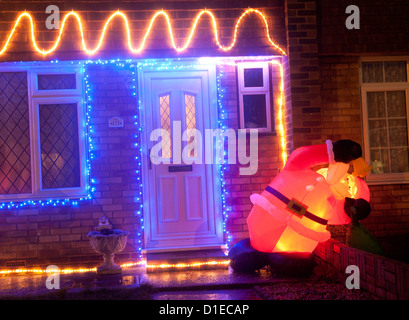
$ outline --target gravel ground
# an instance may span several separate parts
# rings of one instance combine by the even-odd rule
[[[274,285],[261,286],[253,287],[259,297],[264,300],[373,300],[370,294],[362,290],[350,289],[346,289],[345,284],[337,283],[328,283],[324,281],[310,281],[312,282],[289,283],[278,283]]]
[[[253,287],[256,293],[262,300],[374,300],[375,298],[369,293],[360,289],[347,289],[345,285],[345,281],[348,275],[341,274],[330,265],[321,262],[314,268],[313,273],[309,279],[297,282],[280,282],[271,285],[259,286]]]

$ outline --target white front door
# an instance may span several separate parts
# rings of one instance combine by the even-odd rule
[[[205,129],[217,127],[217,109],[215,85],[215,67],[205,69],[182,71],[142,71],[140,79],[143,86],[144,142],[145,163],[144,167],[145,249],[149,252],[182,250],[221,247],[223,240],[222,218],[217,193],[216,167],[211,164],[205,164],[204,142],[198,141],[200,136],[205,137]],[[156,129],[162,129],[161,133],[167,133],[156,140],[152,132]],[[200,134],[192,136],[192,129],[198,130]]]

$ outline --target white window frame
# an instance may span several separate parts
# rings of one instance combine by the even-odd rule
[[[409,72],[408,68],[409,64],[409,57],[396,57],[375,57],[361,58],[359,66],[359,71],[361,94],[362,120],[363,144],[363,150],[365,159],[369,164],[371,161],[370,155],[369,140],[368,110],[367,107],[367,92],[394,91],[405,91],[406,101],[406,115],[408,135],[409,138]],[[406,61],[407,71],[407,82],[393,82],[371,83],[363,83],[362,78],[362,63],[367,62],[383,62],[386,61]],[[377,174],[371,173],[367,176],[366,181],[369,185],[388,184],[396,184],[409,183],[409,172],[403,172],[401,173],[385,173]]]
[[[69,65],[56,67],[48,63],[34,64],[30,64],[16,67],[4,66],[0,66],[0,72],[27,72],[28,101],[30,132],[31,183],[31,193],[0,195],[0,201],[11,202],[16,202],[28,200],[65,199],[76,199],[87,196],[88,188],[87,158],[86,125],[85,103],[83,97],[83,86],[82,67]],[[76,103],[77,107],[80,172],[80,186],[74,188],[42,189],[41,155],[39,117],[38,106],[41,104],[64,104],[67,103]],[[72,74],[76,74],[76,89],[56,90],[38,90],[37,74]]]
[[[59,67],[32,68],[30,71],[31,83],[30,90],[31,88],[31,96],[33,97],[42,96],[40,97],[48,96],[52,97],[77,96],[82,96],[82,75],[79,67],[63,67],[59,66]],[[76,82],[76,89],[69,89],[47,90],[38,90],[38,75],[55,75],[57,74],[75,74]]]
[[[259,61],[255,62],[245,62],[237,63],[238,79],[239,101],[240,129],[252,129],[245,127],[244,116],[244,109],[243,96],[247,94],[265,94],[266,102],[266,122],[267,124],[265,128],[257,128],[259,132],[272,132],[272,126],[270,88],[270,82],[269,61]],[[263,71],[263,87],[244,87],[244,69],[248,68],[261,68]]]

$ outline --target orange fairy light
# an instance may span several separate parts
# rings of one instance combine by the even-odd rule
[[[219,261],[212,261],[198,262],[188,263],[168,264],[161,264],[151,265],[147,264],[146,267],[148,269],[179,269],[196,267],[207,266],[227,266],[230,262],[230,260],[223,260]]]
[[[280,92],[278,100],[278,109],[277,111],[278,127],[280,139],[281,150],[281,154],[283,165],[285,165],[287,158],[287,153],[286,144],[287,146],[285,127],[284,123],[285,121],[285,114],[284,107],[285,103],[284,96],[284,72],[282,64],[276,60],[272,60],[271,63],[274,66],[278,66],[280,74],[280,83],[279,90]]]
[[[227,266],[230,262],[229,258],[225,260],[199,261],[191,263],[165,264],[148,264],[146,260],[142,260],[137,262],[133,262],[121,264],[121,268],[128,268],[137,266],[141,266],[151,270],[156,269],[160,269],[164,270],[169,269],[180,269],[196,267],[207,266]],[[92,268],[69,268],[58,270],[48,270],[39,268],[25,269],[20,268],[16,269],[10,269],[0,270],[0,275],[23,274],[44,274],[56,272],[63,274],[70,274],[79,273],[94,272],[98,271],[96,267]]]
[[[12,29],[8,35],[4,44],[0,52],[0,56],[6,52],[18,26],[24,18],[28,19],[30,26],[31,39],[34,49],[39,53],[45,56],[53,52],[58,48],[61,38],[66,26],[66,22],[68,18],[73,17],[77,22],[81,38],[81,45],[84,52],[89,55],[93,55],[99,51],[104,41],[106,31],[112,20],[118,17],[122,19],[125,25],[126,37],[128,48],[132,53],[137,54],[141,53],[145,47],[146,42],[157,18],[161,16],[165,18],[168,28],[168,33],[172,47],[179,53],[184,51],[188,48],[195,33],[197,25],[203,15],[208,15],[212,21],[213,31],[217,45],[223,51],[230,51],[236,43],[238,31],[242,23],[243,18],[250,14],[255,14],[263,21],[266,31],[266,36],[271,46],[275,48],[280,54],[285,55],[285,51],[278,46],[271,38],[269,34],[269,26],[265,16],[258,10],[250,8],[243,12],[236,22],[232,39],[230,45],[225,46],[220,43],[217,22],[213,13],[206,9],[199,12],[195,18],[188,37],[183,46],[178,46],[175,41],[170,17],[165,11],[161,10],[156,12],[151,19],[139,47],[133,47],[130,28],[127,16],[119,10],[111,14],[105,23],[97,44],[93,49],[88,48],[85,42],[82,20],[78,13],[71,11],[64,16],[58,36],[53,45],[48,50],[40,48],[37,44],[35,33],[35,25],[32,17],[30,13],[26,12],[21,13],[17,18]]]

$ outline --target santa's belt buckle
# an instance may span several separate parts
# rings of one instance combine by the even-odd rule
[[[293,199],[295,198],[291,199],[287,205],[286,209],[287,209],[293,213],[300,218],[304,215],[307,210],[307,207],[295,199]]]

